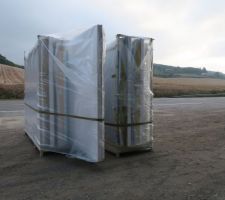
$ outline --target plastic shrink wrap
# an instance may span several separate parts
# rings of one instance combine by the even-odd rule
[[[97,162],[104,159],[104,109],[103,80],[104,42],[104,33],[101,25],[97,25],[79,34],[56,35],[44,35],[38,36],[38,41],[36,45],[25,59],[25,131],[40,151],[50,151],[64,154],[92,162]]]
[[[152,108],[152,100],[153,96],[152,89],[153,63],[153,50],[152,45],[153,39],[149,38],[143,38],[121,35],[117,35],[116,40],[107,46],[106,53],[106,58],[104,70],[105,82],[105,134],[106,148],[110,151],[117,146],[121,151],[121,152],[129,150],[148,149],[152,149],[153,133],[153,128],[152,119],[153,115]]]

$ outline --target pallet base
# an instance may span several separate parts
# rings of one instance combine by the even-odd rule
[[[144,145],[140,145],[132,147],[126,147],[112,144],[106,143],[105,142],[105,147],[106,151],[111,153],[115,154],[116,157],[120,157],[121,154],[129,153],[134,152],[143,152],[152,151],[153,149],[151,143],[148,143]]]
[[[37,147],[33,141],[25,131],[24,133],[28,138],[31,142],[33,146],[34,146],[37,151],[39,151],[40,158],[41,156],[42,158],[47,151],[44,151]]]
[[[144,145],[139,145],[131,147],[127,147],[111,144],[109,143],[105,143],[105,149],[106,151],[111,153],[115,155],[115,156],[119,158],[121,155],[122,154],[136,152],[144,152],[153,151],[152,144],[153,143],[148,143]],[[48,151],[41,150],[37,145],[35,145],[33,141],[25,131],[24,134],[28,137],[32,144],[33,146],[34,144],[35,149],[39,151],[40,158],[41,157],[43,157]]]

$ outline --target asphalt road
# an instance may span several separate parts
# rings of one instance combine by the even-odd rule
[[[225,97],[221,97],[219,98],[155,98],[153,102],[153,104],[154,112],[155,116],[168,117],[172,117],[176,114],[178,114],[179,113],[174,113],[174,111],[181,109],[181,111],[186,110],[192,111],[203,110],[211,110],[208,112],[213,112],[214,109],[220,109],[225,110]],[[24,125],[24,101],[22,100],[0,100],[0,127],[1,125],[8,128],[15,128],[18,126],[23,127]]]
[[[23,116],[24,114],[24,104],[23,100],[0,100],[0,117],[8,117]]]
[[[153,102],[154,110],[156,112],[163,112],[167,110],[168,109],[176,107],[188,108],[190,107],[191,109],[200,108],[210,107],[211,108],[221,108],[225,107],[225,97],[215,97],[217,98],[211,97],[213,98],[155,98]],[[8,117],[23,116],[24,114],[24,101],[22,100],[0,100],[0,117]]]
[[[52,153],[40,158],[38,152],[24,133],[24,120],[23,101],[0,101],[0,199],[6,200],[45,199],[54,199],[58,200],[65,199],[77,200],[81,199],[90,200],[112,200],[116,199],[131,200],[135,199],[158,200],[196,200],[225,200],[225,98],[220,98],[177,98],[171,99],[163,98],[154,100],[154,129],[155,139],[153,152],[133,154],[125,155],[119,158],[107,153],[105,161],[97,164],[92,164],[76,159],[69,159],[61,155]]]

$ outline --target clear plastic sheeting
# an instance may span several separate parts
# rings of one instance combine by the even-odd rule
[[[107,46],[106,53],[106,58],[104,70],[105,82],[105,137],[106,143],[126,147],[134,147],[149,144],[148,148],[151,148],[153,137],[153,128],[152,119],[153,115],[152,108],[152,100],[153,96],[152,89],[153,63],[153,50],[152,45],[153,39],[136,37],[121,35],[117,35],[116,40]]]
[[[104,159],[104,103],[103,80],[104,46],[105,42],[103,30],[101,25],[97,25],[81,33],[68,36],[58,35],[44,35],[38,36],[38,41],[36,45],[25,59],[25,131],[40,150],[57,152],[92,162],[97,162]]]

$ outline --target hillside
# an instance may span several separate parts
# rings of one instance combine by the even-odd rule
[[[5,57],[0,54],[0,64],[8,65],[11,66],[20,68],[24,68],[25,67],[16,64],[9,60]]]
[[[2,64],[0,64],[0,98],[4,99],[7,98],[23,98],[24,90],[24,70],[19,68],[14,67]]]
[[[221,79],[225,79],[225,74],[219,72],[207,71],[207,69],[205,68],[184,67],[178,67],[166,65],[158,64],[154,64],[154,76],[168,78],[174,78],[178,77],[189,78],[212,78]]]

